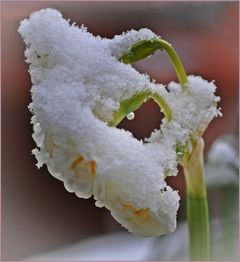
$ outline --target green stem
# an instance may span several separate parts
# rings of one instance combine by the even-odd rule
[[[147,40],[143,40],[133,45],[130,50],[122,55],[119,59],[121,61],[125,63],[133,63],[145,58],[153,54],[155,51],[160,50],[165,50],[169,56],[174,68],[178,78],[184,90],[186,88],[187,80],[187,78],[185,70],[179,57],[174,49],[171,44],[164,40],[160,38],[153,38],[155,39]]]
[[[121,61],[126,64],[135,62],[145,58],[154,53],[155,51],[164,49],[169,56],[176,72],[178,78],[183,90],[186,88],[187,82],[187,78],[185,70],[178,55],[170,43],[160,38],[156,38],[149,40],[143,40],[133,45],[128,52],[124,53],[119,59]],[[165,116],[168,121],[171,121],[172,117],[172,112],[169,106],[159,94],[148,91],[143,91],[121,102],[121,103],[118,111],[114,112],[113,117],[108,123],[109,126],[117,126],[127,114],[136,110],[140,107],[143,103],[152,98],[159,105]]]
[[[166,51],[170,58],[176,73],[179,80],[183,88],[186,88],[187,80],[187,76],[185,70],[181,61],[178,55],[174,49],[171,44],[164,40],[160,38],[159,37],[156,41],[158,42],[159,46],[160,49],[164,49]]]
[[[138,109],[143,103],[152,98],[159,106],[163,112],[165,116],[168,121],[171,121],[172,117],[172,112],[170,108],[163,98],[158,94],[157,93],[153,93],[149,91],[142,91],[123,101],[121,103],[118,111],[114,112],[112,119],[108,122],[109,127],[110,126],[117,126],[122,120],[126,116],[130,113]]]
[[[186,182],[187,192],[187,214],[189,233],[189,255],[191,260],[210,260],[210,252],[209,229],[209,219],[208,210],[207,195],[204,176],[203,148],[203,140],[204,139],[200,138],[196,141],[192,141],[193,148],[191,154],[185,153],[183,161],[184,173]]]
[[[208,209],[207,198],[194,198],[189,195],[187,197],[187,214],[188,218],[189,240],[189,256],[191,260],[200,260],[205,261],[210,259],[209,237],[208,214]]]

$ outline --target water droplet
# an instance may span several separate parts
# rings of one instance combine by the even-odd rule
[[[128,121],[129,120],[133,120],[135,117],[135,116],[134,112],[130,112],[127,116]]]

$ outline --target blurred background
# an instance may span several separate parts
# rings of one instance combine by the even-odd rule
[[[36,161],[30,151],[36,146],[31,138],[32,130],[30,123],[31,115],[27,108],[31,100],[30,92],[31,82],[24,56],[25,45],[17,31],[20,20],[28,17],[34,11],[49,7],[57,9],[68,19],[80,25],[84,24],[95,35],[111,38],[116,34],[132,29],[148,28],[172,43],[182,60],[188,74],[198,74],[210,81],[214,79],[218,88],[217,93],[221,98],[220,106],[224,116],[214,120],[204,134],[207,166],[206,175],[209,182],[210,212],[213,225],[211,229],[220,242],[213,246],[214,259],[237,259],[238,219],[238,163],[238,131],[239,51],[239,1],[223,2],[173,2],[169,1],[147,2],[50,2],[26,2],[2,1],[1,6],[1,53],[2,57],[1,102],[2,137],[1,144],[2,155],[1,202],[2,214],[1,218],[2,260],[21,260],[33,257],[58,258],[71,259],[75,258],[106,259],[152,259],[157,260],[186,258],[187,234],[185,222],[185,187],[182,172],[175,178],[169,179],[169,183],[180,192],[181,200],[178,218],[179,226],[177,231],[171,235],[149,240],[138,238],[130,234],[117,223],[106,209],[95,207],[93,199],[86,200],[80,199],[65,190],[62,183],[51,176],[45,167],[39,170],[35,167]],[[158,128],[162,117],[158,107],[153,101],[149,101],[137,110],[134,121],[124,119],[119,127],[130,130],[136,138],[141,139],[149,135],[153,129]],[[161,51],[153,56],[133,65],[141,72],[146,72],[157,81],[165,84],[172,80],[178,80],[167,56]],[[217,146],[213,149],[212,145],[217,138],[231,149],[234,156],[226,163],[220,159],[227,158],[228,154]],[[182,249],[175,252],[172,248],[182,245]],[[208,158],[208,154],[212,148],[212,157]],[[75,246],[67,251],[62,248]],[[45,255],[55,250],[51,255]],[[224,168],[220,166],[225,163]]]

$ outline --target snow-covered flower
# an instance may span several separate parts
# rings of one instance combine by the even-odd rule
[[[94,197],[97,206],[109,209],[114,218],[130,231],[140,236],[149,237],[156,236],[174,231],[176,224],[176,215],[179,204],[179,193],[166,184],[165,177],[170,175],[176,176],[178,160],[190,136],[197,136],[204,130],[211,119],[219,114],[215,104],[220,99],[214,95],[216,87],[214,83],[210,83],[198,76],[188,76],[188,89],[183,91],[178,83],[171,82],[166,89],[163,85],[151,81],[148,75],[139,73],[130,65],[119,61],[122,54],[128,52],[132,45],[140,41],[153,39],[157,36],[149,29],[133,30],[111,39],[104,39],[98,36],[94,36],[83,26],[79,28],[74,24],[69,24],[57,10],[45,9],[32,14],[30,18],[22,21],[19,30],[27,46],[25,53],[33,85],[31,90],[32,94],[32,102],[29,107],[33,114],[32,121],[34,132],[33,136],[38,148],[33,150],[38,162],[38,167],[46,164],[50,173],[55,177],[63,182],[66,189],[82,198]],[[164,103],[165,117],[162,122],[160,130],[154,132],[143,142],[134,138],[130,132],[115,127],[112,121],[124,102],[139,95],[143,94],[156,100],[160,106]]]

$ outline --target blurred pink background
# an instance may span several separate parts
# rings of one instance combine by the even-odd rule
[[[188,74],[195,74],[200,75],[209,80],[215,79],[218,87],[217,93],[221,98],[220,106],[224,116],[213,121],[205,134],[206,152],[215,138],[223,133],[238,133],[238,125],[239,53],[238,2],[107,2],[6,2],[1,2],[2,36],[2,173],[2,260],[18,260],[96,235],[125,230],[114,220],[106,209],[96,208],[92,199],[86,200],[80,199],[66,191],[61,182],[49,175],[45,167],[39,170],[35,166],[36,161],[30,151],[36,146],[31,138],[32,130],[30,123],[31,115],[27,108],[31,100],[30,93],[31,84],[27,65],[24,61],[24,54],[25,46],[17,30],[20,20],[28,17],[33,12],[42,8],[51,7],[60,10],[65,18],[69,18],[80,25],[84,24],[94,35],[98,34],[103,37],[111,37],[123,31],[145,27],[149,28],[173,44],[182,60]],[[148,135],[154,128],[158,128],[161,118],[159,109],[155,103],[150,101],[138,110],[133,121],[124,120],[120,126],[132,131],[135,137],[142,138]],[[176,76],[166,55],[161,52],[156,54],[152,57],[136,64],[136,68],[141,72],[146,72],[158,81],[166,83],[172,80],[176,80]],[[181,173],[178,177],[169,179],[170,183],[184,195],[184,181]],[[182,211],[180,206],[179,219]]]

